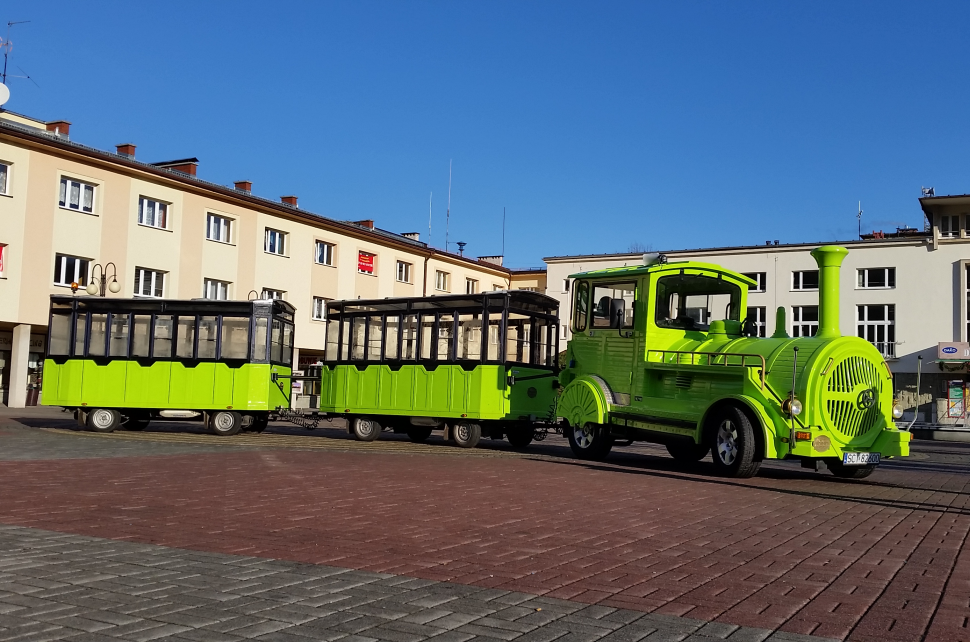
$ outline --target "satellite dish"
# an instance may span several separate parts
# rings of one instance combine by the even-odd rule
[[[4,104],[9,100],[10,96],[10,92],[8,87],[4,84],[0,84],[0,105]]]

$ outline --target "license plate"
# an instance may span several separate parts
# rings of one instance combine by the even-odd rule
[[[874,465],[880,463],[881,455],[880,453],[859,452],[847,452],[843,454],[843,465]]]

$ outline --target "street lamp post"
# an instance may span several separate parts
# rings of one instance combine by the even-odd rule
[[[105,297],[107,292],[116,293],[120,292],[121,286],[117,279],[117,268],[113,262],[109,262],[105,265],[99,264],[95,264],[91,270],[91,279],[86,289],[87,294],[91,296],[98,296]],[[106,270],[109,266],[112,268],[111,281],[107,283],[108,276]],[[95,271],[100,268],[100,277],[95,277]],[[72,288],[76,293],[77,285],[72,283]]]

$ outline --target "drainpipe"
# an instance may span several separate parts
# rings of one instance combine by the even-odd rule
[[[428,265],[430,258],[436,253],[432,248],[429,254],[425,257],[424,261],[423,278],[423,292],[422,296],[427,296],[427,287]]]
[[[819,270],[819,329],[815,337],[823,339],[837,338],[841,336],[839,318],[840,267],[848,251],[845,247],[835,246],[822,246],[813,250],[811,254],[816,260]]]

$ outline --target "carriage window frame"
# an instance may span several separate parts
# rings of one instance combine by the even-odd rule
[[[665,309],[669,309],[671,295],[680,293],[672,292],[670,296],[662,296],[661,289],[669,280],[690,278],[707,279],[731,291],[709,292],[708,297],[712,294],[727,294],[731,296],[731,316],[726,318],[740,322],[741,305],[744,300],[743,286],[723,278],[723,274],[714,274],[699,272],[686,273],[682,270],[679,272],[663,274],[656,279],[656,284],[653,295],[655,300],[653,305],[652,322],[656,328],[664,330],[708,332],[709,324],[700,323],[692,319],[678,323],[679,316],[673,319],[664,316],[662,321],[661,315]],[[703,292],[688,293],[688,297],[703,294]]]
[[[589,318],[589,300],[591,289],[589,280],[578,280],[574,289],[573,304],[571,314],[573,321],[572,331],[575,333],[581,333],[585,331],[587,327]]]

